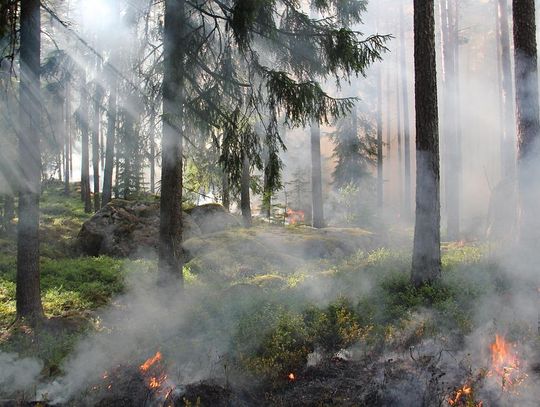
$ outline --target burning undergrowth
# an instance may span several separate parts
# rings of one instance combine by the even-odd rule
[[[412,405],[463,406],[526,405],[535,395],[538,378],[532,369],[537,359],[535,352],[536,297],[516,284],[509,284],[490,263],[483,264],[477,257],[468,266],[461,260],[450,262],[446,258],[444,280],[440,285],[416,289],[408,284],[408,259],[384,250],[353,256],[320,272],[316,270],[292,284],[273,286],[256,286],[243,281],[224,287],[203,284],[202,277],[180,297],[173,288],[155,289],[155,275],[151,273],[132,275],[126,295],[116,299],[112,307],[100,313],[97,329],[80,342],[62,366],[62,374],[37,386],[35,397],[56,405],[147,406],[208,405],[212,406],[306,405]]]

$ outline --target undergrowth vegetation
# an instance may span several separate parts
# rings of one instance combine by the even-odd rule
[[[200,347],[219,340],[229,366],[245,375],[275,381],[286,380],[289,373],[301,370],[314,355],[331,355],[344,349],[368,353],[387,347],[404,350],[427,337],[463,337],[485,322],[476,313],[475,304],[487,296],[503,296],[512,284],[491,260],[483,246],[451,244],[443,247],[443,276],[438,284],[415,288],[409,283],[410,259],[406,249],[361,250],[349,256],[333,256],[301,263],[281,261],[273,265],[270,256],[259,256],[260,268],[244,270],[239,265],[240,257],[233,252],[221,253],[219,269],[205,270],[195,258],[184,270],[188,292],[195,300],[186,312],[186,327],[169,340],[176,346],[200,355]],[[43,199],[43,226],[45,246],[41,262],[43,300],[46,314],[53,321],[61,321],[37,336],[21,327],[7,329],[15,317],[15,255],[9,248],[9,236],[0,239],[0,327],[3,333],[0,350],[41,357],[46,374],[55,375],[60,372],[62,361],[84,334],[95,331],[101,307],[115,307],[114,297],[127,291],[128,276],[155,274],[156,264],[152,261],[134,261],[100,257],[78,257],[71,250],[56,255],[75,235],[85,217],[77,197],[59,199],[57,195],[45,193]],[[290,233],[302,240],[302,228],[293,228]]]

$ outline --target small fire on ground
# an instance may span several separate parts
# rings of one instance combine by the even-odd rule
[[[305,221],[305,212],[301,210],[296,211],[291,209],[287,209],[286,212],[286,216],[288,220],[288,224],[291,225],[295,225],[306,222]]]
[[[516,351],[516,345],[508,342],[500,335],[496,335],[495,340],[490,346],[491,354],[491,368],[487,376],[497,377],[500,382],[501,387],[503,391],[515,392],[518,386],[522,384],[528,377],[523,368],[523,363],[519,358]]]
[[[525,372],[523,363],[518,356],[516,345],[506,341],[502,335],[497,334],[493,343],[490,344],[491,364],[488,370],[481,374],[478,379],[473,382],[469,380],[463,385],[452,393],[448,398],[448,405],[456,407],[467,407],[471,406],[478,407],[483,407],[483,401],[477,401],[474,392],[474,384],[480,383],[480,377],[494,378],[503,392],[509,393],[517,395],[519,386],[526,380],[528,376]]]
[[[453,395],[448,399],[448,403],[450,406],[461,407],[461,406],[466,407],[483,407],[483,401],[476,401],[474,395],[473,389],[470,384],[466,384],[462,386],[462,387],[455,391]]]
[[[157,395],[166,399],[170,394],[174,388],[168,379],[163,363],[163,358],[161,352],[157,351],[155,355],[147,359],[139,368],[140,373],[143,375],[147,387]]]

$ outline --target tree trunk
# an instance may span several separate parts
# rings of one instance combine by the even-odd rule
[[[156,112],[155,107],[153,104],[151,107],[150,121],[149,125],[150,129],[149,135],[150,139],[149,141],[150,147],[150,155],[149,159],[150,169],[150,191],[153,195],[155,192],[155,161],[156,157],[155,146],[155,126]]]
[[[64,156],[65,160],[64,167],[65,165],[64,190],[65,195],[70,195],[70,177],[71,173],[70,168],[70,161],[71,127],[71,105],[70,86],[69,82],[66,82],[64,90],[64,120],[63,124],[65,129],[64,152],[65,150]]]
[[[396,114],[397,144],[398,166],[397,172],[398,186],[398,191],[400,214],[403,210],[404,205],[403,202],[403,165],[402,142],[402,115],[401,110],[400,87],[400,79],[399,60],[396,52],[396,63],[397,67],[396,76]]]
[[[263,186],[262,208],[265,216],[270,222],[271,216],[272,196],[273,192],[270,187],[270,182],[269,178],[272,171],[270,158],[268,158],[265,163],[264,171]]]
[[[225,169],[222,169],[222,203],[223,207],[227,209],[228,212],[230,209],[230,194],[229,181],[228,176]]]
[[[513,178],[515,175],[516,156],[515,151],[515,129],[514,106],[513,100],[514,92],[512,77],[509,24],[508,7],[507,0],[497,0],[498,4],[498,24],[500,59],[501,81],[502,98],[501,100],[503,113],[502,118],[503,122],[501,140],[501,166],[502,176]]]
[[[320,137],[320,127],[318,123],[312,123],[311,130],[311,145],[312,191],[312,226],[315,228],[322,228],[325,226],[323,205],[322,184],[322,171]]]
[[[384,184],[383,173],[383,139],[382,106],[382,76],[381,67],[379,67],[377,73],[377,205],[380,210],[383,206],[383,188]]]
[[[110,202],[112,198],[112,183],[114,163],[114,155],[116,132],[117,106],[117,89],[115,84],[111,80],[111,88],[109,98],[107,132],[106,148],[105,157],[105,162],[103,180],[102,205],[103,207]]]
[[[185,5],[184,1],[165,0],[164,29],[164,66],[163,89],[163,124],[162,147],[162,164],[160,212],[159,247],[159,268],[162,282],[170,281],[171,278],[177,281],[180,289],[183,288],[182,219],[183,133],[183,119],[185,99],[183,78],[185,66],[185,52],[184,45],[186,33],[186,24]]]
[[[81,137],[81,196],[84,203],[84,209],[85,213],[92,213],[92,208],[89,173],[89,126],[88,122],[89,118],[88,105],[88,94],[86,91],[86,84],[84,78],[81,91],[79,113],[80,117]]]
[[[435,39],[434,0],[414,0],[414,49],[415,83],[416,135],[416,184],[416,216],[411,278],[412,285],[419,286],[440,279],[441,268],[440,235],[439,149],[436,64]]]
[[[250,163],[249,158],[245,152],[243,154],[242,172],[241,183],[241,209],[243,220],[244,226],[247,228],[251,227],[252,223],[252,218],[250,202],[250,183],[251,179],[250,172]]]
[[[410,144],[410,123],[409,108],[408,75],[406,63],[405,25],[404,16],[403,3],[400,8],[400,55],[401,77],[403,108],[403,119],[404,163],[404,218],[408,220],[411,216],[411,167]]]
[[[540,222],[538,211],[538,203],[540,199],[539,172],[539,145],[540,129],[538,83],[535,5],[534,0],[513,0],[513,6],[515,65],[516,107],[518,146],[518,175],[520,204],[519,237],[521,243],[531,245],[536,249],[540,240]]]
[[[388,165],[391,155],[391,146],[392,130],[391,121],[391,85],[390,87],[391,81],[391,74],[390,76],[391,70],[388,66],[386,81],[386,161]]]
[[[40,49],[41,45],[40,36],[41,24],[39,0],[21,0],[20,35],[20,59],[21,65],[20,88],[20,111],[19,158],[22,182],[19,187],[19,214],[17,248],[16,307],[18,318],[27,319],[31,322],[39,321],[43,316],[40,285],[39,244],[39,205],[41,177],[40,126],[41,107],[40,92]]]
[[[456,84],[455,47],[453,43],[454,38],[453,34],[454,16],[454,11],[450,0],[445,0],[441,2],[441,24],[442,36],[443,68],[443,125],[445,160],[445,195],[447,222],[447,240],[458,240],[460,232],[460,202],[459,169],[458,161],[460,160],[460,156],[457,123],[458,116],[457,114],[458,108],[456,94]]]
[[[102,90],[100,85],[96,83],[94,96],[92,126],[92,159],[93,173],[94,195],[94,211],[98,211],[100,208],[100,184],[99,180],[100,176],[100,124],[101,108]]]

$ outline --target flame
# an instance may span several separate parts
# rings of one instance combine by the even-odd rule
[[[291,209],[287,209],[286,212],[286,216],[290,225],[294,225],[305,222],[305,212],[301,210],[297,211]]]
[[[155,363],[161,361],[162,357],[162,353],[158,351],[154,356],[146,360],[139,368],[142,373],[146,373]]]
[[[295,381],[296,379],[296,378],[295,374],[291,372],[290,374],[289,372],[288,379],[291,381]]]
[[[169,380],[162,362],[163,362],[162,354],[158,351],[155,355],[146,360],[139,368],[144,378],[145,383],[148,389],[152,391],[154,395],[166,400],[173,390],[175,385]]]
[[[520,384],[527,378],[527,374],[522,371],[522,364],[514,350],[515,346],[505,340],[502,336],[497,334],[494,342],[490,345],[491,357],[491,371],[487,374],[491,376],[498,375],[501,379],[501,386],[503,390],[510,390],[514,387]]]
[[[453,396],[448,399],[448,404],[451,406],[465,406],[483,407],[483,401],[476,402],[474,399],[473,389],[471,385],[466,384],[454,392]]]

